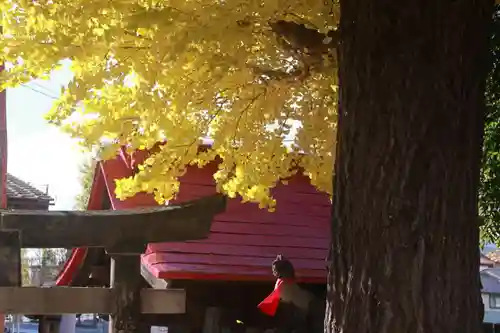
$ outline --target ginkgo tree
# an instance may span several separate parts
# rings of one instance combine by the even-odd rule
[[[121,180],[117,189],[118,197],[125,198],[139,191],[153,192],[160,203],[173,197],[178,189],[178,177],[184,173],[187,164],[204,165],[219,156],[222,160],[215,176],[219,190],[233,197],[238,194],[245,200],[255,201],[271,209],[275,203],[269,192],[276,183],[303,168],[320,190],[332,193],[331,172],[333,167],[336,130],[336,102],[337,80],[334,49],[337,39],[338,4],[322,1],[193,1],[123,0],[106,2],[83,0],[70,2],[48,1],[2,1],[1,9],[4,14],[4,34],[0,48],[3,59],[13,66],[2,75],[3,87],[9,87],[45,76],[62,60],[69,57],[74,78],[64,90],[48,116],[51,122],[61,126],[74,137],[83,138],[83,144],[91,149],[106,140],[107,144],[102,152],[102,158],[113,157],[119,146],[126,146],[129,150],[150,149],[159,141],[165,141],[165,145],[148,159],[135,177]],[[199,153],[198,147],[202,139],[207,137],[214,141],[209,150]]]

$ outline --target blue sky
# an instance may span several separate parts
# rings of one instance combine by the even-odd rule
[[[51,107],[54,97],[58,96],[61,85],[68,82],[71,78],[71,73],[67,68],[54,73],[49,81],[36,81],[7,91],[8,163],[8,172],[40,188],[48,185],[49,193],[55,200],[55,205],[52,209],[72,209],[74,204],[74,197],[80,192],[79,175],[79,167],[86,157],[72,139],[44,121],[44,115]]]

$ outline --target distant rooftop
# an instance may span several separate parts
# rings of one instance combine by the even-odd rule
[[[492,266],[497,262],[491,259],[487,256],[482,253],[480,255],[480,265]]]
[[[10,174],[7,174],[7,186],[6,191],[8,200],[10,199],[31,200],[52,203],[54,199],[44,192],[38,189],[32,185]]]
[[[493,262],[498,263],[500,262],[500,250],[492,250],[486,254],[486,257],[493,261]]]
[[[500,269],[498,268],[491,268],[480,271],[480,275],[482,284],[482,292],[487,293],[500,294]]]

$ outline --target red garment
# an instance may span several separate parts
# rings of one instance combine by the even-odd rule
[[[274,289],[258,306],[259,310],[265,314],[273,317],[276,313],[280,300],[281,293],[282,289],[284,283],[293,282],[291,281],[281,279],[277,279]]]

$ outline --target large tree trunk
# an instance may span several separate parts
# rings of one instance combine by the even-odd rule
[[[341,90],[338,157],[335,175],[328,299],[325,331],[348,333],[479,332],[481,323],[477,195],[482,141],[485,80],[488,68],[488,34],[493,6],[493,0],[341,0],[341,45],[339,49]]]

